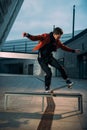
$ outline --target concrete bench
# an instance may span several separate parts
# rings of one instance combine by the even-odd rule
[[[54,95],[49,94],[51,93],[36,92],[5,92],[5,97],[4,104],[4,108],[6,111],[8,103],[9,99],[8,101],[8,96],[38,96],[42,97],[42,111],[44,111],[44,97],[53,97],[51,96],[60,97],[65,97],[70,98],[68,97],[73,98],[77,98],[78,100],[78,112],[79,110],[82,114],[83,112],[83,107],[82,94],[78,93],[54,93]]]

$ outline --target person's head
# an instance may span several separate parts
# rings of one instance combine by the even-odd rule
[[[53,34],[53,35],[55,39],[56,40],[60,39],[61,35],[63,34],[63,30],[61,28],[57,27],[55,29],[54,27]]]

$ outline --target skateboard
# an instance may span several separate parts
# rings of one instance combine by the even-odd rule
[[[66,87],[70,89],[72,89],[72,85],[63,85],[63,86],[55,88],[50,91],[50,93],[52,96],[56,96],[57,95],[53,92],[55,91]]]

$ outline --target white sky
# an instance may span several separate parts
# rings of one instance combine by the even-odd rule
[[[47,32],[48,33],[53,30],[53,25],[60,27],[63,29],[64,33],[71,33],[72,31],[72,25],[73,9],[73,5],[75,5],[75,30],[82,30],[86,28],[87,28],[87,0],[24,0],[24,2],[15,21],[11,30],[8,36],[7,40],[11,40],[22,39],[22,34],[23,32],[27,32],[34,35],[45,33]]]

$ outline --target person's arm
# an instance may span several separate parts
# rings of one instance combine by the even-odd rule
[[[80,53],[80,50],[78,49],[73,49],[67,46],[62,43],[60,42],[62,41],[58,41],[58,44],[60,48],[66,51],[74,53]]]
[[[23,37],[27,37],[29,39],[33,41],[43,40],[43,35],[39,35],[35,36],[25,32],[23,33]]]

